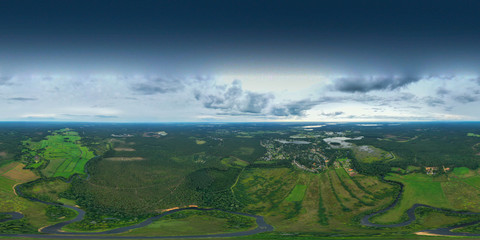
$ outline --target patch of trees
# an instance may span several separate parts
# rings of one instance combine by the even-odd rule
[[[48,218],[49,221],[53,221],[66,220],[70,219],[76,216],[77,214],[76,212],[72,210],[61,206],[55,205],[50,205],[46,208],[46,212],[45,214]]]
[[[0,233],[4,234],[8,234],[29,233],[38,233],[38,230],[29,223],[24,219],[19,219],[21,220],[15,220],[3,222],[0,223]]]

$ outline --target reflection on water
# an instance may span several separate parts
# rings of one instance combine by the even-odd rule
[[[276,141],[284,144],[309,144],[312,142],[304,141],[297,140],[293,141],[290,141],[278,139],[274,140]]]
[[[359,140],[363,139],[363,136],[359,136],[361,137],[352,138],[346,137],[336,137],[326,138],[322,140],[324,141],[334,148],[348,148],[353,147],[353,144],[345,141],[350,140]]]

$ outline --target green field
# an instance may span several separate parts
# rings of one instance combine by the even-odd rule
[[[381,182],[375,177],[359,175],[351,178],[343,169],[338,169],[339,173],[337,177],[336,170],[331,169],[319,174],[309,173],[283,168],[272,168],[270,169],[246,169],[242,174],[238,183],[234,189],[236,196],[250,203],[246,208],[247,211],[264,216],[267,222],[275,226],[276,230],[282,232],[295,232],[299,231],[308,232],[329,232],[342,230],[358,234],[370,231],[363,229],[357,224],[351,222],[353,217],[367,210],[386,204],[392,200],[391,186]],[[351,211],[342,210],[342,204],[348,207]],[[360,185],[364,190],[360,189],[356,183]],[[355,196],[351,196],[350,192],[354,192]],[[329,179],[333,180],[331,185]]]
[[[35,231],[46,224],[73,217],[72,213],[17,197],[13,193],[12,185],[42,177],[33,183],[23,185],[24,194],[44,200],[78,205],[87,212],[85,219],[63,229],[71,231],[97,231],[135,224],[166,209],[194,205],[260,215],[275,228],[274,232],[245,237],[243,239],[286,239],[298,237],[357,236],[361,238],[372,235],[386,237],[395,234],[400,239],[416,231],[448,225],[471,219],[422,209],[417,214],[417,221],[406,227],[374,229],[362,226],[359,219],[366,213],[384,208],[393,201],[399,187],[381,180],[381,176],[405,184],[404,192],[398,205],[389,211],[370,220],[383,224],[403,221],[406,210],[417,202],[448,209],[480,212],[480,178],[477,152],[478,139],[466,136],[467,131],[454,126],[448,132],[435,127],[429,132],[423,124],[395,129],[379,128],[365,128],[328,126],[307,132],[301,128],[288,125],[269,126],[245,125],[200,126],[182,125],[114,125],[106,127],[82,125],[75,126],[75,131],[68,129],[58,130],[43,128],[21,132],[24,136],[6,147],[0,142],[0,153],[5,151],[8,157],[19,156],[18,162],[0,160],[0,210],[6,211],[17,210],[27,214],[25,220]],[[232,232],[250,229],[255,226],[241,224],[244,220],[229,216],[203,214],[196,211],[187,211],[182,214],[160,219],[149,226],[119,235],[138,236],[206,234]],[[329,147],[322,139],[330,136],[365,137],[350,143],[369,148],[342,149]],[[274,139],[289,139],[289,136],[308,137],[309,144],[279,143]],[[448,167],[453,171],[438,171],[433,177],[424,173],[425,166]],[[71,178],[73,174],[83,174],[88,160],[89,178],[78,177],[67,183],[63,178]],[[165,131],[169,134],[160,138],[144,137],[145,132]],[[9,128],[0,133],[7,141],[14,131]],[[139,161],[112,161],[113,158],[139,158]],[[292,166],[293,159],[307,168]],[[12,174],[13,169],[19,173],[24,170],[31,174]],[[94,150],[100,157],[92,159]],[[389,131],[393,131],[391,138],[387,137]],[[30,170],[22,169],[25,163]]]
[[[307,186],[305,185],[296,185],[294,188],[285,200],[288,201],[292,202],[293,201],[302,201],[304,197]]]
[[[471,133],[467,133],[467,136],[472,137],[480,137],[480,134]]]
[[[469,173],[471,171],[468,168],[464,167],[457,167],[455,168],[454,168],[453,172],[456,176],[461,177]]]
[[[405,185],[403,194],[399,204],[391,210],[386,213],[371,219],[378,223],[391,223],[401,221],[407,209],[416,203],[431,205],[437,207],[442,207],[447,208],[451,207],[444,193],[441,185],[442,181],[446,181],[445,177],[436,178],[423,174],[415,174],[403,175],[391,174],[384,179],[401,182]]]
[[[401,221],[402,217],[407,209],[409,209],[413,204],[418,203],[425,204],[437,207],[456,210],[475,211],[480,211],[480,176],[477,175],[468,177],[461,178],[442,176],[438,176],[434,177],[419,173],[403,175],[392,174],[386,177],[386,179],[402,182],[405,186],[400,202],[396,207],[384,214],[371,219],[376,222],[381,223],[392,223]],[[457,172],[453,171],[455,175],[465,176],[471,172],[469,169],[460,168]]]
[[[25,147],[24,152],[23,159],[30,163],[26,167],[34,169],[43,166],[45,167],[40,171],[47,177],[57,177],[59,176],[67,178],[75,174],[84,174],[85,164],[95,155],[88,148],[80,144],[81,137],[75,132],[68,129],[63,129],[54,132],[50,135],[46,136],[46,139],[36,142],[30,139],[23,142]]]

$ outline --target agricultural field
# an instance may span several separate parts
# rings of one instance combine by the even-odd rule
[[[342,168],[337,170],[341,174],[337,174],[335,169],[331,169],[321,174],[317,174],[295,171],[285,168],[271,168],[269,169],[249,169],[244,172],[235,188],[235,196],[249,203],[246,207],[247,211],[265,216],[267,221],[275,226],[279,232],[300,231],[310,232],[315,231],[333,231],[340,229],[351,231],[363,231],[359,225],[352,221],[353,217],[368,209],[372,209],[376,206],[381,206],[391,201],[393,189],[387,184],[380,182],[373,177],[361,176],[350,177]],[[354,190],[357,195],[350,195]]]
[[[80,141],[81,139],[77,132],[72,131],[68,129],[60,129],[62,130],[55,131],[50,135],[46,136],[46,139],[36,142],[35,142],[30,139],[23,141],[24,148],[22,157],[23,161],[27,162],[27,168],[33,169],[37,169],[41,168],[40,172],[47,177],[60,177],[69,178],[75,174],[84,174],[84,169],[87,162],[95,156],[87,147],[81,145]]]
[[[356,125],[327,125],[306,131],[301,125],[263,124],[223,124],[219,125],[171,124],[93,125],[79,124],[70,126],[45,127],[27,131],[15,130],[21,137],[11,137],[17,144],[0,144],[0,211],[20,211],[27,214],[23,222],[34,230],[52,223],[73,217],[75,213],[29,201],[14,194],[13,185],[23,183],[22,190],[26,195],[46,201],[75,205],[86,211],[85,219],[63,228],[67,231],[97,231],[135,224],[168,209],[192,205],[260,215],[275,228],[274,232],[256,235],[260,237],[286,238],[290,236],[357,236],[398,234],[400,238],[417,231],[476,220],[471,216],[460,216],[418,208],[416,221],[409,226],[397,228],[373,228],[362,226],[360,220],[362,216],[384,208],[393,202],[399,191],[399,187],[381,179],[402,182],[405,187],[398,205],[385,213],[371,218],[372,222],[384,224],[405,221],[405,211],[418,202],[445,209],[480,212],[480,175],[476,145],[479,140],[466,134],[473,131],[471,126],[453,127],[445,129],[421,124],[370,128]],[[254,227],[249,221],[218,213],[210,215],[194,211],[187,211],[155,221],[152,225],[121,234],[127,236],[139,236],[205,234],[243,231]],[[334,137],[351,139],[345,141],[351,147],[331,146],[322,140]],[[437,167],[438,171],[431,175],[426,174],[425,167]],[[5,128],[0,135],[6,137],[15,128]]]

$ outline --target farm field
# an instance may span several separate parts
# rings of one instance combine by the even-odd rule
[[[387,184],[381,182],[372,177],[362,176],[356,176],[355,180],[368,192],[357,193],[361,195],[376,199],[374,206],[366,206],[348,193],[359,189],[348,174],[343,174],[338,177],[334,168],[320,174],[314,174],[304,173],[283,168],[274,168],[258,170],[246,170],[242,175],[235,189],[236,196],[247,197],[246,201],[251,203],[245,208],[250,212],[265,216],[266,220],[276,227],[277,231],[333,231],[337,228],[353,232],[357,231],[362,232],[369,231],[356,224],[350,219],[364,211],[385,204],[392,200],[390,193],[393,189]],[[349,183],[346,188],[341,184],[340,179]],[[349,206],[349,210],[342,209],[342,205]],[[379,198],[373,197],[374,191]],[[332,178],[332,184],[329,183]]]
[[[27,167],[34,169],[38,168],[42,166],[44,167],[41,171],[42,174],[48,177],[61,177],[68,178],[75,174],[84,174],[84,170],[86,163],[95,156],[88,148],[80,145],[79,142],[81,139],[77,132],[72,131],[68,129],[60,129],[62,130],[55,131],[45,139],[38,142],[34,142],[30,139],[23,142],[24,147],[25,146],[23,159],[30,162]]]
[[[341,235],[346,237],[397,234],[401,238],[416,231],[451,225],[459,222],[474,221],[474,217],[453,215],[417,208],[417,220],[409,226],[397,228],[370,228],[361,225],[360,220],[365,214],[384,208],[390,204],[398,194],[398,186],[380,180],[385,173],[385,179],[401,182],[406,185],[399,205],[385,213],[372,218],[372,222],[385,224],[405,221],[405,210],[418,202],[442,208],[480,212],[480,175],[477,167],[473,167],[477,157],[474,148],[478,140],[467,136],[467,130],[448,136],[466,144],[441,148],[449,150],[447,155],[437,155],[437,147],[450,142],[441,132],[429,135],[417,126],[413,132],[403,128],[390,130],[402,142],[381,140],[387,131],[377,128],[373,130],[348,126],[328,126],[307,131],[297,126],[273,125],[269,127],[249,125],[198,126],[194,125],[130,125],[121,125],[101,128],[83,125],[71,128],[41,129],[19,138],[16,145],[0,146],[0,150],[20,159],[0,161],[0,184],[5,187],[1,195],[3,212],[14,208],[26,213],[24,221],[32,230],[73,216],[71,212],[46,207],[15,196],[12,187],[17,183],[28,182],[21,186],[24,194],[46,201],[77,205],[86,211],[85,219],[63,229],[69,231],[98,231],[131,225],[168,209],[193,205],[262,215],[266,222],[274,227],[274,232],[256,235],[260,237],[286,238],[292,234],[315,237]],[[204,234],[241,231],[250,227],[233,225],[242,221],[216,216],[190,213],[183,216],[162,219],[147,227],[119,235],[128,236],[183,235],[190,233]],[[360,155],[352,148],[331,148],[322,138],[337,137],[351,137],[353,146],[368,146]],[[425,173],[425,166],[445,167],[451,169],[445,172],[438,170],[432,176]],[[89,162],[81,172],[66,166],[68,161],[81,164]],[[86,160],[82,154],[83,150],[100,157]],[[145,133],[164,132],[169,133],[156,137],[144,137]],[[458,165],[452,164],[450,156],[458,157]],[[274,139],[293,139],[297,141],[278,142]],[[293,160],[307,167],[302,168],[292,164]],[[429,162],[434,157],[441,165]],[[424,149],[417,150],[415,144],[421,145]],[[42,175],[43,179],[30,182]],[[409,153],[417,159],[410,160]],[[394,158],[385,157],[391,153]]]

